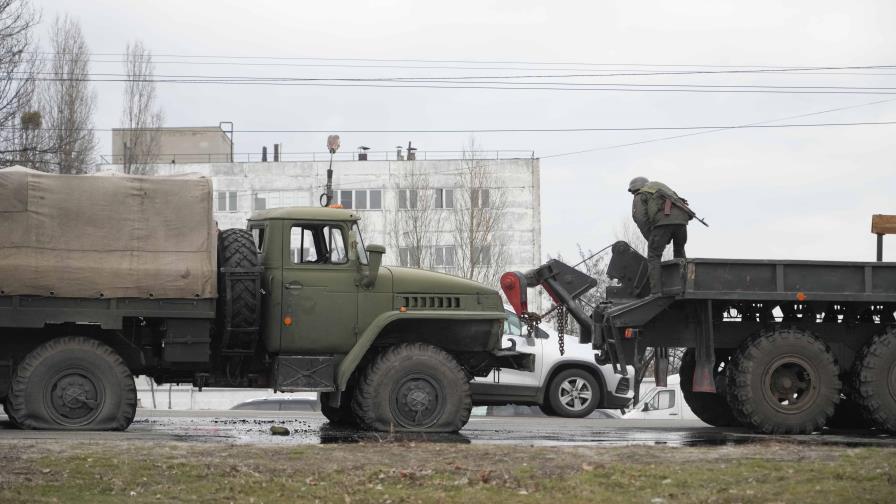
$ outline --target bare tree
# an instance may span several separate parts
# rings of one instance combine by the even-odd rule
[[[454,192],[454,209],[452,213],[452,233],[455,246],[455,263],[458,275],[490,285],[497,285],[499,276],[503,273],[506,260],[505,235],[505,219],[507,211],[507,203],[505,189],[491,185],[495,177],[488,161],[484,159],[474,139],[471,139],[464,151],[460,169],[456,178],[456,188]]]
[[[39,21],[39,16],[28,0],[0,0],[0,127],[0,162],[9,164],[13,163],[30,164],[27,159],[23,160],[23,146],[20,130],[23,126],[22,113],[32,110],[32,103],[35,85],[35,75],[40,67],[40,60],[34,53],[33,28]]]
[[[124,143],[123,172],[129,174],[149,174],[150,170],[149,164],[158,156],[160,129],[163,121],[163,112],[157,105],[154,77],[154,65],[151,53],[144,48],[142,41],[132,43],[127,43],[124,65],[127,79],[124,87],[123,106],[121,121],[121,126],[124,130],[122,137]]]
[[[61,174],[78,174],[90,171],[95,161],[96,140],[93,128],[93,119],[96,97],[89,84],[89,51],[79,23],[69,15],[56,18],[50,32],[50,43],[52,55],[42,93],[43,123],[50,133],[50,161]]]
[[[393,185],[398,199],[397,209],[391,221],[388,232],[392,247],[396,250],[398,261],[401,265],[417,268],[430,268],[432,264],[432,250],[439,232],[432,187],[429,174],[422,170],[412,160],[398,175],[396,181]]]

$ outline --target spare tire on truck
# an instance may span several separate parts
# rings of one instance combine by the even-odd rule
[[[261,265],[260,255],[251,231],[244,229],[228,229],[220,232],[218,239],[218,312],[224,315],[223,323],[233,329],[259,328],[260,322],[259,292],[256,278],[250,277],[242,278],[227,271],[257,268]],[[250,341],[245,338],[255,338],[251,334],[235,333],[227,346],[231,348],[246,349],[250,346],[254,347],[255,341]],[[228,282],[228,272],[232,276]]]

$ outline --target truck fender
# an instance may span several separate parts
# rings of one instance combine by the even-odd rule
[[[443,311],[435,311],[417,310],[405,312],[391,311],[383,313],[374,319],[358,338],[357,342],[351,350],[339,364],[336,371],[336,382],[338,390],[344,391],[351,376],[375,340],[388,325],[397,320],[418,319],[437,319],[466,320],[475,319],[482,320],[503,319],[503,312],[499,314],[492,312],[453,311],[449,312]]]

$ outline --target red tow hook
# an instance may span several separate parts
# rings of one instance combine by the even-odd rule
[[[527,294],[527,283],[523,274],[519,272],[506,272],[501,276],[500,285],[508,301],[511,305],[518,316],[528,311]]]

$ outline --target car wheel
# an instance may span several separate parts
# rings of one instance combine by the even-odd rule
[[[558,416],[570,418],[579,418],[586,417],[594,411],[600,398],[600,391],[596,380],[589,372],[581,369],[568,369],[557,374],[552,380],[548,389],[548,403],[552,411]]]
[[[544,414],[548,416],[557,416],[557,413],[553,410],[548,402],[542,402],[542,403],[538,405],[538,407],[542,412]]]

